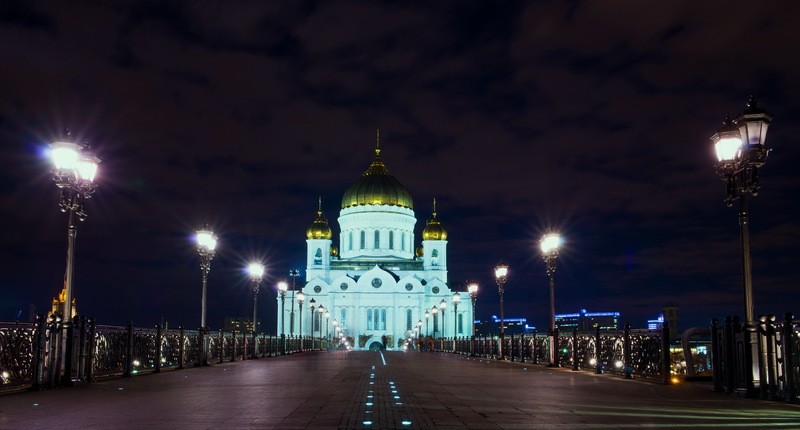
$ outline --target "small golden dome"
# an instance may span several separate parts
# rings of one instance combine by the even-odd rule
[[[332,237],[332,231],[328,224],[327,220],[323,216],[321,208],[321,198],[320,198],[318,207],[317,216],[313,223],[307,230],[306,234],[308,239],[321,239],[330,240]]]
[[[333,245],[330,249],[330,254],[332,257],[336,257],[340,254],[339,253],[338,247],[334,246]]]
[[[422,246],[418,246],[415,253],[416,257],[423,257],[424,253],[424,250]]]
[[[413,209],[413,200],[409,192],[395,177],[391,175],[380,157],[379,139],[375,151],[375,158],[363,175],[343,194],[341,208],[365,205],[381,205],[398,206]]]
[[[424,229],[422,235],[423,240],[447,240],[447,232],[436,217],[437,216],[436,207],[436,201],[434,198],[433,206],[432,219],[428,220]]]

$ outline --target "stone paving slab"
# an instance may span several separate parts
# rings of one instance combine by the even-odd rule
[[[0,429],[308,429],[391,428],[482,429],[707,428],[771,428],[800,429],[800,406],[744,398],[710,392],[710,383],[696,383],[665,386],[648,382],[540,366],[440,354],[412,352],[335,352],[306,353],[146,375],[48,391],[19,393],[0,397]]]

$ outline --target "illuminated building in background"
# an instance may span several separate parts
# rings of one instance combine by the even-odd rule
[[[253,329],[253,322],[251,317],[227,317],[224,319],[223,330],[229,332],[233,331],[240,332],[245,332],[252,333]],[[260,327],[260,320],[258,323]]]
[[[576,328],[580,331],[584,331],[593,330],[599,326],[601,330],[617,330],[619,326],[620,312],[589,312],[585,309],[580,309],[579,313],[559,314],[555,314],[556,326],[561,333],[567,333],[571,332]]]
[[[325,216],[320,203],[314,220],[306,232],[307,256],[305,285],[301,288],[305,298],[302,326],[304,335],[324,336],[328,334],[328,325],[335,321],[355,342],[352,349],[381,349],[385,340],[388,349],[400,349],[407,339],[416,335],[418,328],[422,336],[445,337],[471,336],[472,307],[465,302],[456,308],[452,301],[456,288],[448,282],[448,234],[437,215],[435,200],[431,214],[421,230],[421,242],[418,235],[417,219],[411,194],[389,171],[381,156],[381,148],[377,144],[372,161],[367,168],[343,194],[338,219],[338,239]],[[291,319],[290,305],[278,313],[276,326],[281,327],[281,318]],[[311,299],[317,310],[323,305],[324,314],[311,313]],[[286,292],[286,302],[290,303],[297,290]],[[459,297],[468,299],[467,291],[461,289]]]
[[[534,332],[536,328],[527,324],[527,318],[509,318],[504,318],[505,328],[504,332],[506,335],[515,334],[526,334]],[[499,335],[500,331],[500,318],[493,314],[489,320],[475,320],[475,324],[477,335],[482,336],[488,336]]]
[[[664,321],[664,317],[663,313],[658,315],[655,319],[651,319],[647,321],[647,326],[648,330],[659,330],[663,327]]]

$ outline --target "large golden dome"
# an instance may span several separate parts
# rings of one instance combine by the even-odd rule
[[[321,198],[320,198],[318,207],[317,216],[310,227],[306,231],[307,239],[321,239],[330,240],[332,237],[332,231],[328,224],[327,220],[323,216],[321,208]]]
[[[427,221],[426,226],[423,230],[422,235],[423,240],[447,240],[447,232],[441,224],[441,222],[436,218],[437,214],[436,209],[436,202],[434,198],[433,206],[432,219]]]
[[[413,209],[413,201],[410,193],[395,177],[391,175],[379,156],[380,148],[376,147],[374,160],[363,174],[343,195],[341,209],[354,206],[369,205],[383,205],[398,206]]]

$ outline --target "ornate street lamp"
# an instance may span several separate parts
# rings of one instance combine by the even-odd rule
[[[329,311],[326,310],[324,314],[326,319],[326,340],[329,340],[330,332],[329,333],[330,315],[331,315]]]
[[[471,301],[472,314],[471,323],[470,353],[474,356],[475,338],[475,328],[476,306],[476,299],[479,287],[476,282],[470,282],[467,287],[467,288]]]
[[[277,289],[279,294],[281,298],[281,336],[284,337],[285,335],[285,323],[284,325],[285,317],[285,299],[286,293],[288,289],[288,283],[284,280],[282,280],[277,283]]]
[[[454,308],[454,338],[455,338],[458,331],[457,319],[458,311],[457,313],[458,306],[461,300],[460,294],[457,292],[453,294],[452,299],[453,304]]]
[[[472,309],[472,313],[471,330],[473,339],[475,335],[475,329],[474,322],[476,314],[476,299],[479,287],[479,285],[475,282],[470,282],[467,287],[469,295],[471,300]]]
[[[322,337],[322,326],[321,326],[323,314],[324,314],[325,310],[324,306],[320,304],[317,309],[318,316],[317,317],[317,324],[319,331],[319,338],[321,339]],[[323,346],[321,340],[320,342],[320,348],[324,347]]]
[[[66,271],[64,281],[64,300],[63,318],[66,326],[71,323],[73,315],[73,276],[75,245],[77,230],[76,215],[78,221],[84,221],[87,217],[84,205],[85,200],[89,199],[96,190],[97,185],[94,181],[96,177],[100,160],[81,146],[67,140],[71,140],[69,130],[64,141],[58,141],[49,145],[49,157],[53,165],[51,172],[53,180],[60,191],[59,206],[62,212],[68,213],[68,241]]]
[[[438,309],[436,305],[433,305],[431,309],[432,318],[434,319],[434,330],[433,337],[435,338],[436,336],[437,320],[436,320],[438,312]]]
[[[339,330],[338,323],[336,319],[333,319],[332,322],[334,334],[335,337],[337,335]],[[332,338],[331,341],[333,340]]]
[[[744,364],[743,369],[753,369],[745,372],[746,384],[746,394],[755,395],[754,381],[759,378],[757,366],[753,366],[753,357],[757,352],[755,346],[755,332],[754,307],[752,285],[752,265],[750,251],[749,218],[748,209],[748,195],[757,196],[760,189],[759,170],[766,162],[769,150],[765,145],[767,130],[772,120],[772,116],[757,105],[756,100],[751,96],[741,116],[732,121],[726,117],[722,127],[711,137],[718,160],[717,171],[726,184],[726,195],[725,202],[730,208],[735,200],[739,199],[739,216],[744,294],[745,320],[743,331],[745,338]]]
[[[202,283],[201,300],[201,328],[206,329],[206,309],[207,287],[207,279],[210,268],[211,261],[215,255],[215,250],[217,246],[217,237],[210,228],[206,228],[197,231],[195,239],[198,253],[201,260]]]
[[[198,253],[200,257],[202,277],[201,302],[201,315],[200,338],[198,343],[200,349],[199,353],[201,365],[208,366],[205,332],[207,331],[206,322],[207,279],[210,268],[211,261],[214,257],[217,244],[217,237],[209,227],[196,232],[195,240]]]
[[[303,343],[302,320],[302,314],[303,304],[305,297],[302,292],[298,292],[297,297],[299,316],[299,325],[300,345],[299,349],[302,353],[303,350]]]
[[[289,270],[289,275],[292,279],[292,289],[291,287],[292,294],[292,298],[290,314],[290,334],[294,335],[295,318],[294,318],[295,290],[295,280],[300,274],[299,270],[293,269]]]
[[[310,329],[312,344],[312,348],[310,349],[314,350],[314,324],[316,315],[315,312],[316,301],[313,297],[309,303],[311,312],[310,316],[311,318],[311,322],[310,320],[311,325]]]
[[[264,273],[264,265],[258,262],[253,262],[248,265],[247,269],[254,295],[253,316],[253,333],[257,333],[257,300],[258,294]]]
[[[503,344],[504,342],[504,288],[507,279],[508,271],[508,265],[502,261],[496,265],[494,271],[499,293],[500,303],[500,342],[499,353],[501,361],[505,359]]]
[[[544,260],[549,281],[550,305],[550,326],[549,330],[550,340],[550,349],[549,353],[550,357],[549,367],[560,367],[560,358],[558,354],[558,331],[555,324],[554,285],[554,278],[558,253],[562,242],[559,234],[554,232],[548,232],[540,239],[540,245],[542,256]]]
[[[444,338],[446,337],[445,326],[445,311],[447,307],[447,302],[443,299],[442,299],[439,304],[439,308],[441,311],[441,323],[442,325],[441,330],[441,334],[440,338]]]
[[[425,335],[426,337],[430,335],[429,326],[429,319],[431,315],[429,311],[427,311],[424,313],[425,321],[425,327],[426,325]]]

